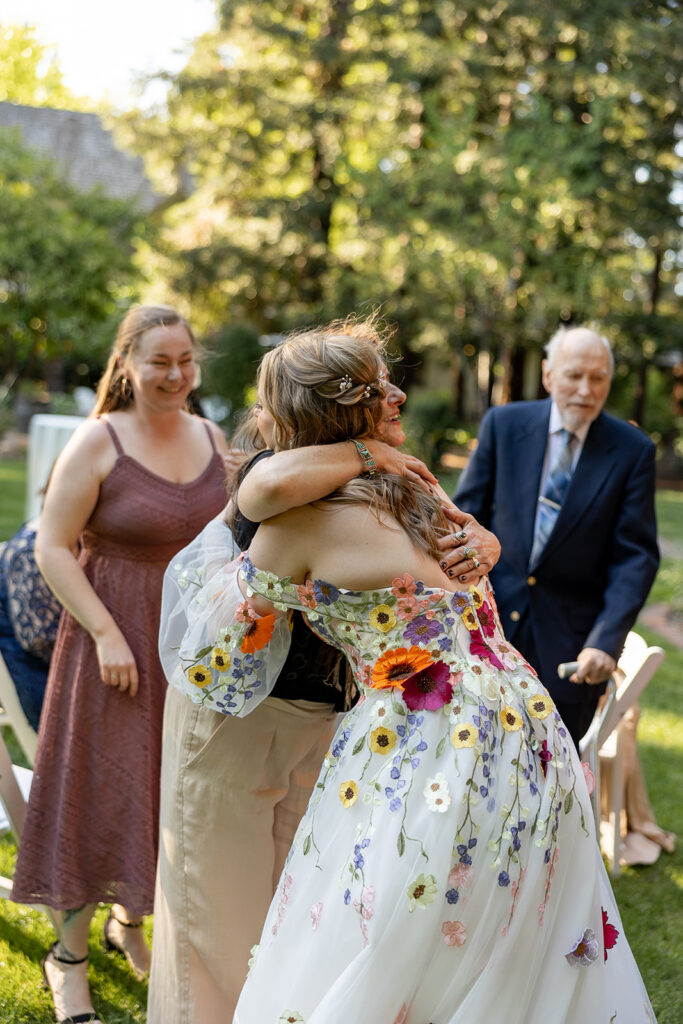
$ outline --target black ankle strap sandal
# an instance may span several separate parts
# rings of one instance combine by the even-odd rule
[[[140,966],[135,960],[131,953],[125,946],[120,944],[112,939],[110,926],[111,922],[115,922],[126,929],[140,929],[143,924],[142,920],[134,923],[123,921],[119,918],[110,910],[109,914],[105,922],[103,932],[102,947],[105,952],[114,952],[124,957],[137,980],[142,981],[148,974],[148,968]]]
[[[51,946],[46,955],[41,961],[41,969],[43,977],[43,987],[52,994],[52,990],[47,976],[46,965],[48,958],[66,966],[78,965],[84,963],[88,960],[88,955],[77,959],[71,959],[59,956],[57,951],[59,946],[59,941],[55,941]],[[95,1011],[90,1011],[57,1020],[57,1024],[102,1024],[101,1019]]]

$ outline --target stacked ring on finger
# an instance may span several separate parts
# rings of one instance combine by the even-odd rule
[[[465,558],[470,559],[474,562],[476,558],[477,552],[475,548],[466,547],[463,551]]]
[[[472,564],[474,569],[476,569],[480,568],[480,564],[481,564],[478,559],[474,556],[471,557]]]

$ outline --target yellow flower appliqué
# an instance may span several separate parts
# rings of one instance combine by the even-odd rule
[[[370,624],[377,630],[383,633],[387,633],[397,625],[397,618],[391,607],[385,604],[381,604],[373,608],[369,614]]]
[[[209,669],[204,665],[200,664],[192,667],[187,672],[188,677],[191,682],[198,687],[202,688],[208,685],[211,681],[211,675]]]
[[[468,630],[475,631],[479,629],[479,622],[473,609],[469,605],[464,611],[462,615],[462,620]]]
[[[382,754],[386,754],[392,750],[397,740],[397,734],[393,730],[380,726],[372,731],[370,735],[370,746],[372,751]]]
[[[351,806],[356,802],[358,795],[358,787],[355,781],[351,780],[342,783],[339,789],[339,796],[345,809]]]
[[[427,905],[433,902],[438,889],[435,877],[431,875],[420,874],[410,885],[407,890],[407,894],[409,899],[409,911],[411,912],[417,907],[426,908]]]
[[[474,725],[469,723],[463,723],[456,726],[451,737],[451,742],[455,748],[466,748],[473,747],[477,738],[478,732]]]
[[[554,710],[554,704],[550,697],[542,694],[536,694],[527,700],[527,708],[530,716],[540,719],[547,717]]]
[[[507,731],[511,732],[519,730],[523,724],[523,720],[520,714],[513,708],[509,706],[504,706],[500,712],[500,718],[503,728]]]
[[[229,654],[223,649],[219,647],[215,647],[211,653],[211,667],[220,673],[226,672],[230,668],[231,660]]]
[[[483,597],[481,593],[474,585],[469,588],[469,592],[473,600],[475,608],[479,609],[483,603]]]

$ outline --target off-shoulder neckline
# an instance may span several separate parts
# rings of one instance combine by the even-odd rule
[[[313,585],[317,584],[329,587],[341,594],[352,596],[361,596],[365,594],[395,592],[394,585],[378,587],[372,587],[365,590],[354,590],[338,586],[326,580],[317,578],[310,581]],[[307,585],[293,582],[291,577],[278,577],[275,573],[256,567],[246,551],[242,557],[244,562],[248,565],[253,573],[258,573],[262,576],[267,577],[281,585],[296,588]],[[421,580],[416,580],[410,573],[404,573],[399,577],[414,584],[419,594],[432,592],[453,596],[460,594],[468,594],[463,590],[449,590],[444,587],[429,587]]]

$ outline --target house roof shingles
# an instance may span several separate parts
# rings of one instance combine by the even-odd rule
[[[0,128],[19,127],[26,146],[54,159],[72,185],[79,190],[87,191],[99,185],[110,198],[135,199],[142,214],[148,213],[164,203],[166,198],[155,193],[146,175],[142,159],[117,148],[111,132],[102,127],[99,115],[46,107],[32,107],[0,101]]]

